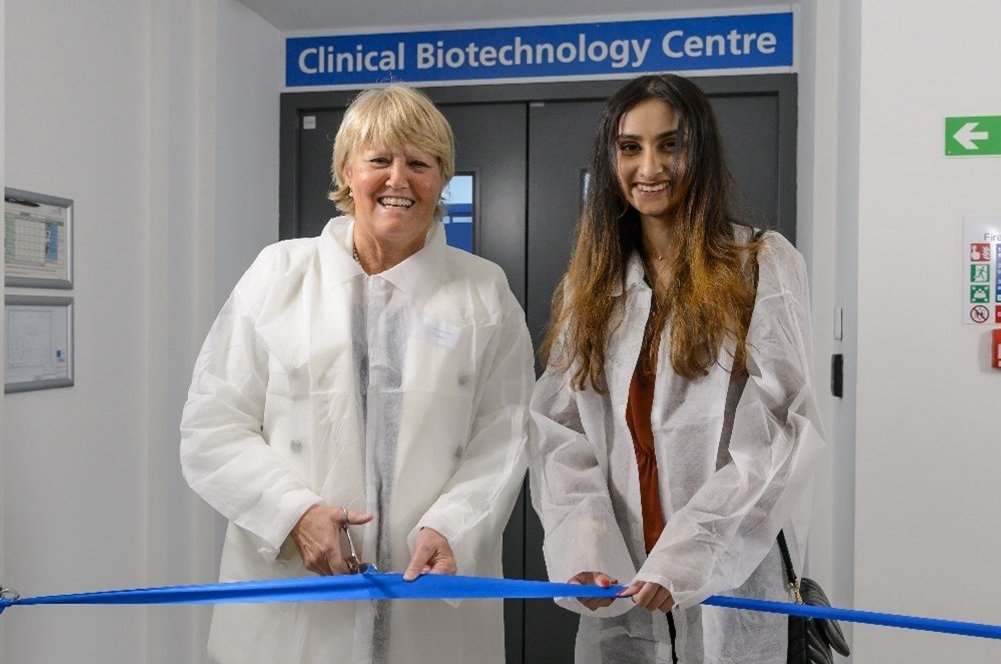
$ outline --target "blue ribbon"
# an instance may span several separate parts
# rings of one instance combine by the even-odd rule
[[[598,586],[511,579],[469,577],[426,574],[411,582],[404,581],[401,574],[367,573],[356,575],[322,576],[120,590],[21,598],[15,601],[0,600],[0,611],[10,605],[77,604],[201,604],[395,599],[520,599],[566,597],[614,597],[619,588],[606,589]]]
[[[78,604],[206,604],[274,602],[431,599],[548,599],[562,597],[589,598],[614,598],[623,586],[603,588],[597,586],[524,580],[435,575],[425,575],[412,582],[404,581],[401,574],[369,574],[263,580],[54,595],[12,599],[0,597],[0,612],[13,605]],[[722,596],[712,596],[704,604],[718,607],[765,612],[984,638],[1001,639],[1001,626],[865,611]]]
[[[712,596],[703,604],[720,607],[783,614],[810,618],[827,619],[856,623],[925,631],[983,638],[1001,639],[1001,626],[887,613],[779,602],[722,596]]]

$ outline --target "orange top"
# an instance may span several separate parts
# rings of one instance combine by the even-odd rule
[[[645,363],[642,358],[637,364],[630,384],[626,415],[626,421],[632,436],[639,474],[640,494],[643,520],[644,540],[646,552],[650,552],[663,531],[665,525],[661,507],[658,470],[651,424],[651,414],[655,383],[655,373],[645,371],[643,367]]]

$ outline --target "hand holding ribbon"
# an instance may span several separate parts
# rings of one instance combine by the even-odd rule
[[[415,539],[413,556],[403,576],[404,581],[412,581],[424,574],[434,574],[455,575],[457,571],[456,560],[447,539],[439,532],[431,528],[422,528]]]

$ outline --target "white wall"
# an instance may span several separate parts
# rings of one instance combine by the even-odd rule
[[[959,323],[962,215],[974,213],[1001,214],[1001,158],[947,160],[943,155],[943,116],[1001,113],[1001,87],[991,26],[1001,21],[1001,4],[985,1],[894,3],[847,0],[837,3],[801,2],[801,45],[816,58],[803,57],[800,70],[799,219],[810,227],[810,241],[801,247],[810,259],[813,282],[816,359],[826,361],[822,346],[845,354],[845,398],[828,400],[832,446],[828,518],[819,500],[810,552],[811,573],[822,581],[836,605],[1001,624],[1001,609],[994,600],[1001,588],[995,560],[1001,539],[989,516],[1001,497],[997,476],[1001,452],[1001,375],[988,369],[987,331]],[[858,625],[852,629],[855,664],[964,662],[974,664],[998,661],[996,642]],[[830,307],[844,307],[844,340],[831,342]],[[819,365],[817,388],[825,390],[824,365]]]
[[[843,485],[833,461],[843,448],[836,443],[836,430],[832,417],[835,401],[827,387],[830,382],[830,355],[835,352],[833,334],[834,285],[836,276],[834,247],[837,224],[835,183],[837,170],[838,143],[834,127],[837,121],[837,4],[818,0],[805,0],[799,7],[799,92],[797,156],[797,244],[806,259],[810,274],[814,356],[814,382],[818,404],[823,415],[831,451],[824,459],[816,475],[814,509],[805,572],[831,590],[831,599],[844,605],[851,597],[839,591],[851,584],[835,584],[833,580],[842,570],[844,560],[834,555],[834,543],[838,541],[833,496]]]
[[[3,412],[2,580],[29,595],[215,579],[217,521],[182,483],[177,460],[177,427],[194,355],[217,307],[215,292],[228,289],[259,247],[277,236],[278,34],[234,0],[167,0],[62,2],[58,0],[8,0],[6,4],[6,184],[75,199],[76,386],[70,388],[5,396],[0,402]],[[207,609],[48,608],[5,611],[0,662],[195,662],[204,660]],[[248,135],[230,131],[233,114]]]
[[[168,175],[170,197],[152,206],[151,263],[165,287],[162,297],[151,297],[151,349],[162,343],[168,352],[151,352],[150,399],[164,425],[151,430],[150,460],[151,522],[163,525],[149,533],[152,584],[198,583],[216,579],[224,523],[183,483],[177,459],[178,423],[196,353],[215,314],[239,277],[263,246],[278,239],[278,93],[280,82],[279,34],[236,0],[203,3],[191,0],[160,9],[166,25],[154,29],[154,49],[164,45],[169,56],[160,62],[164,96],[198,99],[197,106],[177,104],[163,98],[153,117],[160,117],[159,145],[154,143],[153,161]],[[150,662],[198,661],[203,655],[211,609],[151,609],[147,645]]]
[[[5,458],[5,582],[30,595],[138,585],[144,582],[143,509],[146,428],[143,416],[146,355],[144,301],[146,203],[144,199],[146,163],[144,91],[148,43],[146,11],[142,3],[68,3],[51,0],[6,2],[6,185],[75,199],[75,388],[6,395],[4,426]],[[124,608],[91,610],[56,608],[50,611],[8,610],[5,614],[5,662],[95,661],[98,653],[113,654],[118,661],[142,661],[141,642],[121,635],[142,633],[142,613]]]
[[[213,303],[216,309],[222,305],[240,276],[263,246],[278,240],[278,179],[264,180],[260,173],[278,174],[279,165],[279,99],[276,92],[284,81],[283,44],[279,32],[237,0],[220,1],[218,40],[217,148],[215,152],[216,174],[215,236],[214,295]],[[232,149],[245,143],[258,144],[250,160],[245,150]],[[263,217],[275,222],[268,225],[253,222]]]
[[[834,601],[842,606],[863,608],[857,603],[855,577],[855,515],[858,508],[855,485],[856,416],[858,363],[857,294],[857,248],[859,156],[859,6],[862,0],[846,0],[840,4],[837,20],[818,22],[818,33],[826,34],[828,43],[836,43],[838,47],[822,57],[836,62],[836,97],[832,100],[836,118],[817,130],[829,132],[829,146],[836,154],[836,170],[829,185],[834,189],[836,220],[832,247],[835,275],[831,308],[838,307],[842,312],[842,340],[836,341],[832,350],[843,355],[843,398],[833,401],[831,414],[831,460],[834,480],[831,493],[832,535],[830,553],[835,563],[829,585],[824,584]],[[851,640],[854,627],[846,624],[847,634]],[[815,331],[833,336],[833,329]],[[867,661],[860,656],[857,661]]]
[[[0,1],[0,96],[5,92],[5,71],[4,60],[6,48],[5,43],[5,4]],[[6,478],[4,458],[4,429],[0,425],[0,501],[6,501],[3,488],[6,484]],[[0,586],[2,586],[5,578],[4,533],[5,510],[0,509]],[[0,145],[0,186],[5,185],[5,149]],[[4,651],[5,635],[5,622],[0,618],[0,662]],[[5,108],[0,105],[0,135],[4,135],[5,119]],[[0,347],[5,347],[5,326],[0,325]],[[4,401],[0,397],[0,423],[4,422]],[[5,255],[0,255],[0,274],[4,271]],[[5,362],[0,368],[0,384],[4,381]],[[5,227],[0,233],[0,237],[5,237]]]
[[[1001,373],[988,369],[987,329],[960,324],[962,215],[1001,214],[1001,158],[944,159],[943,118],[947,115],[1001,115],[1001,78],[998,74],[996,25],[1001,24],[1001,5],[993,0],[964,0],[950,3],[923,2],[918,5],[863,1],[860,14],[860,100],[858,194],[858,353],[856,459],[855,603],[863,607],[1001,624],[1001,577],[996,566],[1001,534],[997,526],[997,506],[1001,501]],[[860,627],[855,634],[859,662],[997,662],[1000,653],[996,642]]]
[[[215,19],[214,4],[182,0],[171,3],[151,3],[150,48],[150,148],[149,235],[146,242],[150,284],[159,284],[159,292],[148,294],[148,337],[150,345],[147,392],[150,420],[147,479],[149,527],[147,537],[148,582],[153,585],[198,582],[210,578],[211,565],[202,551],[211,540],[211,521],[206,519],[180,477],[177,456],[177,414],[186,392],[182,365],[190,365],[192,348],[197,346],[196,330],[209,305],[205,292],[211,290],[212,214],[211,184],[214,175],[210,160],[214,146],[214,45]],[[199,661],[208,612],[205,608],[151,608],[146,611],[145,651],[150,662]]]

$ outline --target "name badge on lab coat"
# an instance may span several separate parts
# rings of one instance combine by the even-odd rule
[[[452,349],[456,348],[459,342],[461,333],[461,327],[444,322],[425,318],[421,322],[418,328],[418,337],[424,339],[430,343]]]

